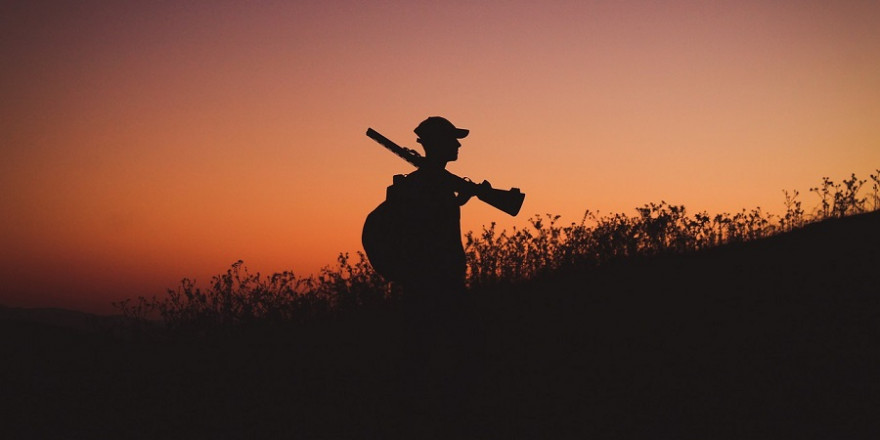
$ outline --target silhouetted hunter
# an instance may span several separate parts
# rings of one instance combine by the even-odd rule
[[[432,116],[420,123],[414,130],[425,152],[424,158],[413,150],[399,146],[372,129],[368,129],[367,135],[417,167],[417,170],[407,175],[395,175],[391,186],[387,188],[386,200],[367,217],[362,238],[365,251],[373,267],[387,279],[402,285],[406,293],[426,296],[463,293],[466,273],[465,253],[462,246],[460,224],[460,207],[474,196],[512,215],[517,215],[525,196],[516,187],[508,191],[493,189],[487,180],[478,184],[454,175],[445,169],[447,162],[458,160],[459,140],[468,136],[469,130],[456,127],[444,117]]]

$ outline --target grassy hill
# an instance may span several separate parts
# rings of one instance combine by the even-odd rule
[[[873,425],[873,415],[878,408],[880,350],[876,349],[880,292],[877,276],[880,259],[880,215],[875,213],[810,225],[804,229],[758,241],[722,247],[686,256],[676,256],[619,264],[600,273],[535,282],[522,296],[530,299],[526,321],[507,320],[504,338],[528,342],[517,347],[528,355],[539,378],[527,379],[522,366],[506,371],[511,390],[522,384],[549,397],[529,403],[525,412],[543,414],[540,419],[555,420],[554,428],[613,437],[617,433],[637,434],[641,437],[696,436],[707,438],[855,438]],[[520,429],[535,429],[525,424]]]
[[[304,324],[251,329],[231,336],[121,339],[98,333],[72,332],[32,321],[3,319],[1,372],[5,438],[664,438],[874,438],[880,431],[876,418],[880,405],[880,318],[880,211],[813,224],[769,238],[686,254],[624,259],[597,268],[558,273],[513,286],[479,289],[429,338],[407,308],[378,307]]]

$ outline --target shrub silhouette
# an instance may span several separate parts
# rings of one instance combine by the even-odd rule
[[[264,276],[259,273],[250,273],[241,259],[233,264],[225,273],[213,277],[207,288],[197,287],[194,280],[186,278],[174,289],[167,289],[165,297],[129,299],[113,304],[124,316],[129,331],[139,332],[151,327],[151,319],[160,318],[165,330],[176,332],[205,334],[210,333],[221,333],[252,326],[307,321],[322,317],[330,313],[372,306],[386,302],[395,290],[393,286],[383,280],[370,266],[364,254],[358,251],[358,260],[353,262],[348,253],[340,253],[336,267],[324,267],[317,276],[299,277],[289,270]]]
[[[819,197],[821,201],[818,213],[822,218],[834,217],[838,218],[857,213],[865,212],[866,208],[867,197],[857,198],[858,193],[867,180],[860,180],[852,173],[850,179],[844,179],[842,183],[836,184],[827,177],[822,177],[823,181],[820,187],[809,188],[811,192],[815,192]],[[877,209],[877,176],[871,175],[871,179],[875,182],[873,199],[874,201],[874,209]]]
[[[800,192],[783,190],[785,213],[779,217],[765,212],[759,207],[734,213],[710,214],[704,211],[689,215],[684,206],[665,203],[649,203],[637,208],[634,217],[619,213],[602,216],[588,210],[580,221],[561,227],[559,215],[536,215],[528,220],[528,227],[498,231],[494,222],[477,233],[467,232],[464,237],[467,262],[467,284],[472,289],[513,284],[567,270],[589,270],[617,260],[694,252],[726,244],[755,240],[802,227],[807,223],[867,212],[868,197],[858,197],[865,182],[852,175],[838,184],[823,176],[821,186],[810,188],[820,199],[819,206],[807,216],[798,197]],[[226,273],[213,277],[207,288],[199,288],[193,280],[185,279],[174,289],[168,289],[165,296],[122,301],[114,304],[122,313],[129,328],[139,331],[154,325],[152,319],[160,319],[161,327],[167,330],[191,333],[226,332],[250,326],[308,321],[335,313],[388,304],[398,297],[399,289],[376,273],[361,251],[353,259],[349,253],[340,253],[335,266],[324,267],[316,276],[300,277],[289,271],[263,276],[258,272],[251,275],[242,261],[236,261]],[[880,210],[880,172],[872,176],[872,210]]]

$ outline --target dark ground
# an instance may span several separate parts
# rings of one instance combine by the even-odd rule
[[[126,341],[91,332],[9,317],[0,320],[0,386],[2,438],[694,438],[706,439],[813,438],[835,439],[878,438],[880,431],[880,254],[880,212],[817,224],[774,238],[690,255],[623,263],[592,273],[580,273],[474,296],[454,326],[443,331],[432,352],[415,352],[403,312],[392,310],[367,311],[332,321],[230,337],[167,341]]]

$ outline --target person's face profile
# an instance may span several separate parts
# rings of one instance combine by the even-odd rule
[[[452,136],[447,137],[437,138],[429,140],[422,140],[421,143],[429,150],[439,159],[446,161],[453,161],[458,159],[458,151],[461,146],[461,144],[458,139]]]

